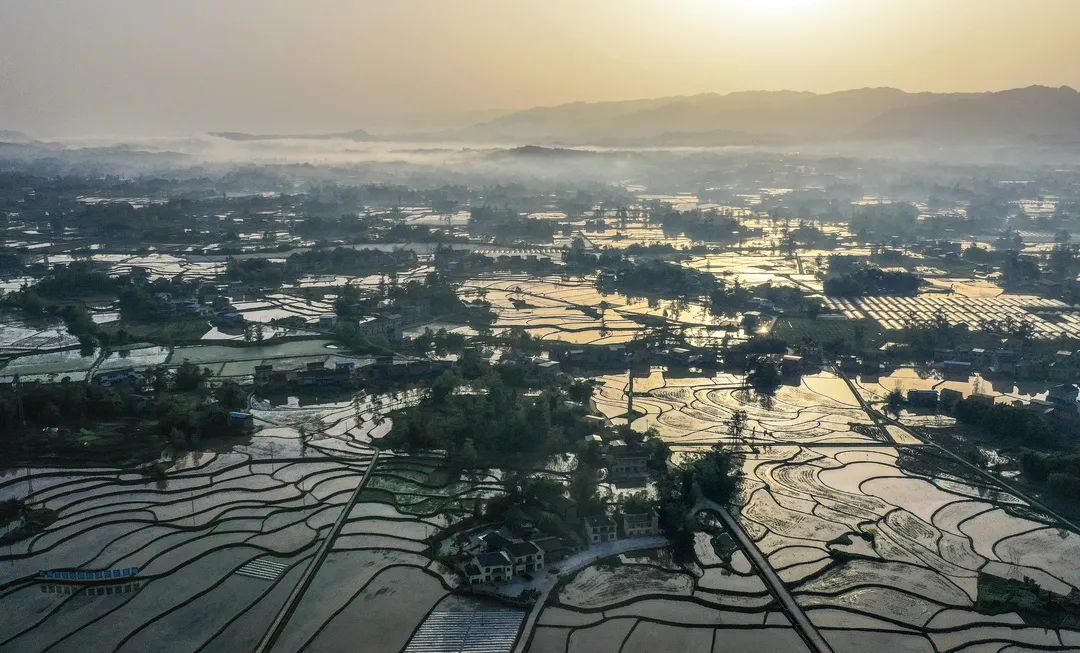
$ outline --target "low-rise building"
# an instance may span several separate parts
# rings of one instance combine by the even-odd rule
[[[242,411],[231,411],[228,415],[228,423],[232,426],[237,427],[245,431],[249,431],[254,429],[253,415],[251,413]]]
[[[946,376],[967,378],[971,374],[972,365],[970,362],[955,360],[945,360],[942,365],[943,371]]]
[[[784,355],[781,360],[780,365],[780,371],[783,376],[791,377],[792,376],[799,376],[803,374],[804,364],[803,357],[795,355]]]
[[[494,551],[477,554],[463,569],[466,579],[469,584],[504,582],[510,579],[513,575],[513,565],[509,555],[502,551]]]
[[[328,367],[326,363],[321,361],[313,361],[306,364],[305,368],[295,373],[295,380],[297,384],[306,386],[338,384],[348,382],[352,377],[354,366],[352,361],[336,361],[333,367]]]
[[[114,370],[98,373],[93,376],[93,382],[104,387],[111,387],[123,384],[134,384],[138,382],[139,377],[132,367],[119,370]]]
[[[910,405],[918,407],[932,408],[936,408],[938,403],[939,395],[938,390],[926,389],[915,389],[907,391],[907,400]]]
[[[939,403],[942,408],[951,412],[955,407],[963,398],[962,392],[958,390],[947,388],[942,388],[939,393]]]
[[[624,532],[627,537],[633,537],[652,536],[659,533],[658,515],[654,510],[646,513],[628,513],[623,516],[623,528]]]
[[[647,478],[649,473],[648,465],[649,459],[648,453],[639,445],[631,445],[621,440],[614,440],[608,446],[607,456],[609,477],[612,481],[635,481]]]
[[[544,551],[532,541],[515,541],[509,543],[503,550],[511,559],[513,566],[513,573],[518,574],[531,573],[543,569],[544,565]]]
[[[1053,386],[1048,390],[1047,400],[1055,404],[1064,406],[1069,405],[1075,405],[1080,394],[1080,389],[1077,385],[1070,383]]]
[[[366,337],[374,337],[383,338],[389,341],[396,341],[402,338],[403,317],[399,314],[385,314],[360,318],[357,325],[360,334]]]
[[[478,575],[486,579],[478,582],[498,582],[507,580],[514,575],[531,573],[544,569],[545,559],[545,550],[532,541],[510,538],[497,531],[491,531],[479,537],[479,541],[486,547],[487,551],[476,556],[472,563],[477,568],[471,572],[466,568],[465,575],[469,577]],[[505,560],[507,568],[504,573],[500,560]]]
[[[607,515],[600,515],[586,517],[584,530],[586,541],[591,544],[597,544],[605,542],[614,541],[617,539],[617,530],[616,523],[613,518]]]

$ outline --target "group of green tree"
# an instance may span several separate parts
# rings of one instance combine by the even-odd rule
[[[332,248],[317,248],[291,254],[282,262],[261,258],[230,258],[226,263],[225,278],[231,281],[238,281],[273,287],[305,275],[365,275],[405,270],[415,265],[416,257],[413,252],[403,249],[384,250],[336,247]]]
[[[917,231],[918,223],[918,210],[914,205],[904,202],[893,202],[861,206],[854,211],[849,221],[849,230],[857,235],[862,240],[869,240],[873,238],[894,237],[909,237]]]
[[[978,398],[969,397],[958,402],[954,409],[958,422],[980,427],[990,435],[1001,438],[1013,438],[1037,446],[1051,446],[1057,443],[1059,438],[1058,430],[1051,427],[1043,416],[1036,412],[1012,405],[982,401]]]
[[[819,226],[800,220],[795,229],[788,230],[786,226],[781,230],[781,249],[788,254],[793,254],[801,246],[805,247],[824,248],[830,249],[836,245],[838,239],[836,234],[822,230]]]
[[[702,497],[725,507],[730,503],[738,489],[741,476],[741,458],[729,449],[722,447],[714,447],[707,452],[688,457],[682,465],[670,471],[658,484],[658,494],[660,526],[671,541],[674,556],[677,562],[688,563],[694,561],[694,544],[698,523],[693,509]]]
[[[741,285],[737,279],[730,283],[722,278],[717,281],[716,287],[710,294],[710,304],[712,312],[716,314],[731,314],[752,308],[752,298],[758,298],[766,300],[775,306],[781,307],[786,315],[806,315],[813,317],[820,313],[822,307],[819,301],[808,297],[806,293],[796,287],[775,285],[768,283],[748,287]]]
[[[826,295],[847,297],[891,295],[915,295],[923,281],[918,275],[907,271],[888,271],[873,267],[866,267],[826,277],[823,284]]]
[[[713,209],[704,211],[700,210],[679,211],[666,204],[654,209],[648,217],[651,222],[658,223],[667,235],[676,235],[683,234],[691,240],[724,243],[735,242],[759,232],[745,227],[728,211],[720,211]]]
[[[106,387],[92,382],[63,380],[58,383],[23,383],[0,391],[0,447],[6,460],[57,458],[69,460],[95,460],[127,464],[154,459],[165,445],[190,446],[202,439],[240,434],[228,417],[228,411],[244,407],[248,395],[235,383],[220,383],[211,393],[206,389],[207,373],[188,362],[173,370],[158,367],[147,372],[146,388],[126,386]]]
[[[555,221],[531,218],[509,208],[501,209],[488,206],[471,207],[468,229],[472,234],[492,236],[498,242],[522,241],[532,243],[550,243],[557,229]]]
[[[587,408],[579,401],[589,395],[588,387],[578,383],[548,382],[537,388],[531,385],[520,367],[513,365],[497,365],[473,378],[466,378],[467,371],[459,366],[445,372],[433,382],[426,397],[416,405],[393,413],[391,430],[380,442],[385,447],[410,451],[442,450],[446,452],[452,466],[463,469],[474,468],[483,464],[500,463],[515,466],[570,450],[573,443],[583,439],[590,429],[583,419]]]
[[[1074,501],[1080,494],[1080,450],[1075,449],[1065,452],[1047,452],[1027,451],[1020,457],[1021,471],[1028,480],[1039,485],[1043,485],[1060,500]]]
[[[629,295],[650,295],[677,298],[693,298],[708,295],[715,285],[715,277],[708,273],[667,261],[648,258],[650,259],[623,259],[616,264],[603,268],[603,273],[598,278],[597,285],[603,290],[613,290]]]

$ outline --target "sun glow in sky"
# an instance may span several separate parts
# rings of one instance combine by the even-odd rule
[[[748,12],[758,12],[775,15],[791,15],[823,8],[827,3],[822,0],[697,0],[718,9],[725,10],[733,8]]]
[[[822,92],[871,86],[892,86],[915,91],[981,91],[1038,84],[1080,86],[1080,0],[545,0],[303,0],[94,0],[0,0],[0,129],[19,129],[42,135],[187,133],[204,130],[327,130],[383,127],[406,116],[742,90],[786,89]]]

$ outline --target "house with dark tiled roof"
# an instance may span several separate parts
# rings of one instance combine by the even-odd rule
[[[513,576],[513,565],[509,556],[503,551],[481,553],[475,556],[463,569],[467,582],[471,584],[505,582]]]

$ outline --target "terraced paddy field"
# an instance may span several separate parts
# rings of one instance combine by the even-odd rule
[[[738,376],[681,376],[658,367],[634,381],[635,429],[656,428],[680,455],[722,442],[744,454],[744,479],[727,521],[707,503],[690,564],[677,565],[662,540],[582,558],[544,588],[535,608],[460,593],[459,577],[431,551],[431,536],[474,515],[483,500],[504,492],[498,470],[448,475],[435,457],[376,455],[370,444],[389,428],[377,416],[418,397],[409,393],[310,406],[256,404],[252,409],[261,428],[249,441],[178,458],[161,481],[109,469],[35,469],[0,478],[0,498],[27,497],[34,506],[56,510],[57,520],[41,533],[0,549],[0,651],[341,651],[439,650],[439,642],[455,642],[461,650],[536,651],[635,651],[818,650],[808,632],[838,652],[883,648],[904,651],[1077,650],[1080,646],[1080,623],[1065,612],[1052,624],[1031,605],[1002,605],[993,588],[1025,580],[1036,596],[1058,600],[1080,590],[1080,536],[1019,497],[891,425],[882,427],[864,410],[843,379],[828,373],[812,375],[763,399],[744,387]],[[625,374],[602,377],[593,401],[598,411],[621,420],[629,382]],[[728,425],[734,411],[746,411],[747,428],[734,440]],[[63,578],[63,573],[107,573],[91,582]]]
[[[280,648],[322,632],[325,619],[347,604],[336,602],[343,583],[368,606],[380,597],[414,586],[418,596],[441,601],[449,587],[448,573],[425,555],[424,537],[461,515],[472,513],[475,499],[500,490],[493,478],[482,474],[461,482],[431,475],[438,467],[432,461],[389,458],[373,468],[374,451],[368,443],[383,427],[374,416],[411,399],[405,394],[394,400],[361,397],[354,401],[300,408],[266,407],[254,411],[265,427],[249,440],[218,452],[193,452],[175,460],[161,480],[115,469],[43,468],[19,470],[0,479],[0,499],[23,498],[33,507],[54,510],[58,519],[40,534],[6,545],[0,554],[0,650],[251,651],[277,616],[291,606],[300,578],[318,571],[286,623]],[[383,614],[370,625],[375,630],[397,622],[403,643],[386,650],[399,650],[422,617],[407,613],[394,623],[401,602],[386,596]],[[368,593],[357,584],[366,572],[373,582]]]
[[[370,453],[317,459],[264,459],[237,452],[193,456],[159,482],[141,476],[103,469],[35,470],[32,479],[23,474],[0,485],[5,494],[24,496],[36,506],[57,511],[58,519],[42,533],[6,547],[0,567],[0,601],[6,616],[0,623],[0,649],[15,651],[64,650],[237,650],[238,643],[257,639],[310,559],[321,539],[339,515],[371,458]],[[137,567],[136,582],[80,584],[47,582],[37,575],[44,570],[98,571]]]
[[[631,552],[601,561],[578,571],[553,593],[540,614],[526,650],[539,652],[556,651],[687,651],[768,650],[803,651],[808,649],[741,550],[727,557],[717,552],[712,538],[704,532],[697,534],[694,565],[685,567],[674,564],[665,550]]]
[[[336,650],[401,651],[431,612],[440,611],[474,611],[480,607],[450,593],[458,585],[452,571],[434,559],[425,539],[461,518],[471,515],[477,500],[503,492],[496,478],[485,473],[452,482],[441,475],[434,461],[411,458],[382,459],[345,518],[340,532],[334,539],[318,571],[271,651]]]
[[[1019,580],[1030,578],[1044,591],[1065,597],[1080,585],[1076,562],[1080,557],[1080,536],[997,486],[971,479],[930,447],[782,446],[747,453],[745,485],[738,518],[809,617],[836,650],[864,650],[867,642],[896,649],[918,651],[1003,650],[1012,645],[1069,651],[1080,645],[1080,623],[1067,619],[1056,627],[1028,623],[1015,610],[992,614],[980,607],[980,575]]]
[[[805,377],[798,386],[783,386],[766,400],[741,387],[737,377],[681,378],[656,368],[648,377],[634,381],[635,428],[654,427],[677,452],[693,452],[703,444],[726,443],[745,455],[744,477],[733,515],[810,621],[834,651],[860,651],[880,647],[903,651],[1068,650],[1080,649],[1080,619],[1066,610],[1055,614],[1053,624],[1029,606],[1001,606],[991,588],[1005,579],[1027,583],[1033,593],[1055,602],[1080,593],[1080,535],[1022,499],[897,427],[876,425],[841,379],[828,373]],[[597,409],[610,417],[625,414],[627,376],[607,376],[593,398]],[[742,438],[732,439],[727,424],[736,409],[747,413],[747,425]],[[668,577],[655,591],[683,595],[694,585],[689,577],[680,585]],[[569,633],[550,632],[555,648],[568,645]],[[648,579],[637,579],[630,587],[649,587]]]
[[[29,319],[12,311],[0,312],[0,354],[19,354],[74,346],[78,344],[78,339],[68,333],[66,328],[60,320],[51,318]]]
[[[633,408],[644,415],[635,418],[632,425],[637,431],[654,427],[675,450],[690,450],[712,444],[752,444],[769,445],[785,442],[806,443],[870,443],[891,441],[883,430],[875,426],[842,380],[828,372],[804,377],[798,385],[784,385],[771,397],[762,400],[744,386],[740,375],[724,374],[709,377],[693,375],[683,376],[672,375],[661,368],[654,368],[646,379],[635,376]],[[629,379],[626,374],[599,377],[602,385],[592,399],[596,410],[619,423],[626,412]],[[745,411],[747,419],[743,435],[734,441],[729,432],[729,423],[736,411]]]
[[[466,300],[482,297],[491,304],[496,317],[495,328],[503,330],[518,327],[539,338],[573,343],[598,345],[626,343],[643,334],[647,327],[665,319],[682,326],[689,340],[698,343],[719,341],[726,335],[736,339],[747,337],[741,331],[737,316],[714,316],[704,304],[666,300],[634,298],[618,293],[602,293],[596,288],[594,279],[588,277],[554,276],[539,278],[510,274],[493,274],[475,277],[464,282],[459,293]]]

